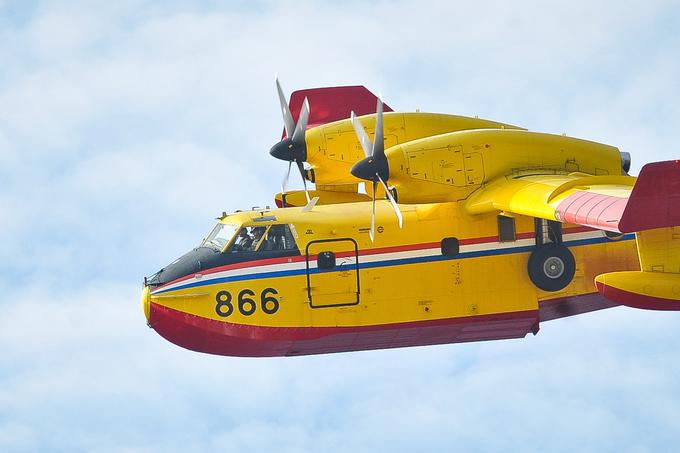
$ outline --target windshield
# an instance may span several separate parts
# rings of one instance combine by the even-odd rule
[[[209,247],[221,251],[230,242],[238,228],[236,225],[218,223],[208,235],[201,245],[201,247]]]

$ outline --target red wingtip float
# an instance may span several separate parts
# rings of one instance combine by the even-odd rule
[[[358,116],[376,113],[376,103],[378,98],[364,86],[343,86],[339,87],[327,87],[298,90],[293,92],[290,97],[289,109],[296,123],[305,98],[314,108],[310,110],[307,128],[312,128],[329,123],[348,119],[352,110]],[[388,106],[383,103],[383,112],[389,112],[394,111]],[[282,134],[282,139],[286,138],[285,127]]]
[[[680,160],[646,164],[637,178],[628,175],[630,156],[611,146],[564,136],[529,131],[509,124],[455,115],[394,112],[363,86],[308,89],[294,92],[289,102],[276,80],[285,133],[269,154],[288,163],[282,192],[274,197],[280,209],[243,211],[223,215],[199,246],[145,280],[141,301],[148,324],[167,340],[194,351],[233,356],[286,356],[524,337],[538,332],[541,322],[621,305],[647,309],[680,311]],[[302,179],[304,190],[290,192],[285,189],[294,162]]]

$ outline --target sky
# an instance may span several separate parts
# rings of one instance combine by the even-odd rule
[[[611,144],[632,154],[634,175],[644,163],[680,157],[676,139],[680,126],[680,5],[671,1],[494,1],[327,1],[0,1],[0,238],[0,406],[0,451],[275,451],[279,452],[472,451],[665,451],[680,443],[680,314],[620,308],[544,323],[539,334],[525,339],[291,358],[249,359],[203,355],[171,345],[146,326],[139,302],[143,279],[197,244],[221,212],[271,204],[287,166],[267,155],[283,129],[274,83],[277,73],[285,90],[360,83],[381,94],[394,110],[442,112],[480,117]]]

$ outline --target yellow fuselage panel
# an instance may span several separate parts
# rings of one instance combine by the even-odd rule
[[[350,169],[353,164],[365,157],[351,122],[347,119],[330,123],[310,129],[306,132],[307,154],[307,161],[315,171],[317,184],[343,184],[360,182],[350,174]],[[411,141],[455,131],[474,129],[516,129],[516,126],[475,118],[451,115],[427,113],[401,113],[391,112],[384,114],[384,136],[386,149],[393,146]],[[375,115],[359,116],[359,120],[372,140],[375,132]]]
[[[526,216],[516,216],[517,242],[498,243],[497,216],[492,214],[475,216],[463,215],[458,203],[402,206],[405,228],[399,230],[388,202],[378,201],[376,213],[376,242],[371,244],[368,234],[370,203],[355,203],[331,206],[319,206],[304,214],[298,207],[272,211],[265,213],[276,217],[275,223],[293,224],[302,257],[282,258],[275,263],[254,263],[215,274],[206,274],[189,278],[178,289],[155,292],[151,297],[151,302],[205,318],[251,326],[297,327],[365,326],[508,313],[537,309],[539,300],[572,296],[595,292],[594,277],[605,272],[637,269],[637,255],[634,240],[608,241],[601,232],[565,228],[564,241],[575,256],[577,268],[573,281],[559,293],[547,293],[536,289],[527,276],[527,259],[534,245],[534,219]],[[335,252],[338,264],[335,270],[316,273],[316,253]],[[443,237],[456,237],[460,243],[460,254],[454,257],[442,257],[439,243]],[[235,224],[251,224],[264,214],[247,212],[225,217],[221,222]],[[262,307],[269,295],[275,297],[278,305],[274,313],[268,314]],[[225,304],[217,311],[218,300],[226,301],[228,293],[231,312]],[[358,282],[354,251],[355,245],[359,252]]]

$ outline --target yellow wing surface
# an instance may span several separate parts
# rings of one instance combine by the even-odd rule
[[[466,209],[471,214],[499,211],[508,215],[517,214],[580,225],[617,233],[636,233],[641,271],[619,272],[603,274],[596,278],[597,289],[606,297],[619,303],[640,308],[680,310],[680,161],[668,161],[649,164],[643,167],[638,178],[627,176],[594,176],[576,173],[566,174],[537,174],[537,172],[501,177],[475,192],[466,203]]]

